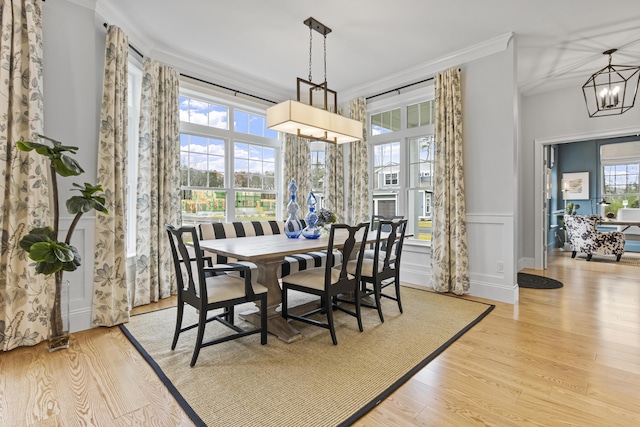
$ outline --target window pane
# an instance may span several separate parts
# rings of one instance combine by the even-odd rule
[[[209,104],[209,126],[221,129],[228,129],[228,109],[222,106]]]
[[[409,229],[414,230],[414,237],[420,240],[431,240],[431,230],[432,226],[431,217],[431,201],[432,195],[430,192],[419,190],[409,191],[408,222]]]
[[[414,104],[416,105],[411,105],[407,107],[407,128],[412,128],[420,126],[420,115],[419,104]]]
[[[189,98],[188,98],[181,96],[179,97],[179,101],[180,121],[190,122],[189,121]]]
[[[275,210],[276,208],[276,195],[272,193],[267,194],[263,193],[249,192],[235,192],[235,202],[236,220],[272,220],[276,218]]]
[[[400,123],[400,108],[393,110],[377,114],[371,116],[371,131],[372,135],[377,135],[401,130]]]
[[[221,191],[217,191],[189,189],[182,190],[182,208],[183,224],[205,223],[209,223],[213,221],[225,221],[226,199],[226,192]]]
[[[263,118],[254,114],[250,115],[250,120],[249,133],[253,135],[262,136],[264,125],[264,118]]]
[[[381,144],[374,147],[374,158],[373,185],[374,189],[393,188],[397,188],[400,183],[399,177],[400,161],[400,142],[392,142],[394,143]]]
[[[234,130],[237,132],[248,133],[248,129],[249,117],[248,113],[240,110],[234,110]]]
[[[191,99],[189,105],[190,103],[189,114],[189,122],[195,124],[208,125],[208,110],[209,104],[205,102],[193,99]]]

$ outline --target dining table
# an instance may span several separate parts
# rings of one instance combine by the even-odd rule
[[[303,337],[298,330],[294,328],[281,316],[281,312],[277,310],[282,301],[281,289],[279,284],[278,269],[284,260],[285,256],[302,253],[327,250],[329,239],[328,233],[316,239],[308,239],[301,236],[297,238],[289,238],[283,234],[272,235],[254,236],[224,239],[200,240],[199,244],[200,248],[224,256],[254,263],[257,267],[258,274],[257,282],[268,288],[267,307],[258,307],[259,310],[267,309],[267,326],[268,332],[275,335],[284,342],[289,343],[299,340]],[[347,237],[346,230],[336,230],[334,241],[334,249],[340,249]],[[242,313],[243,319],[255,324],[259,324],[259,313]],[[369,232],[367,243],[375,242],[377,232]]]

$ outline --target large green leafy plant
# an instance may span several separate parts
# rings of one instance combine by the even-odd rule
[[[20,247],[29,254],[29,258],[36,262],[35,270],[37,274],[55,275],[55,296],[53,309],[51,315],[51,337],[60,337],[65,333],[62,318],[61,305],[61,295],[63,272],[76,270],[81,264],[81,259],[76,248],[70,244],[71,239],[78,222],[83,214],[94,209],[99,212],[107,214],[101,186],[87,183],[83,186],[73,183],[74,189],[79,191],[81,195],[75,195],[66,200],[66,206],[69,213],[75,215],[64,240],[58,240],[59,220],[59,209],[57,175],[65,177],[76,176],[84,173],[78,162],[66,153],[76,154],[78,147],[66,146],[60,142],[42,135],[38,136],[47,143],[20,141],[16,143],[19,150],[27,152],[34,151],[50,160],[50,187],[53,199],[53,225],[31,229],[20,241]]]

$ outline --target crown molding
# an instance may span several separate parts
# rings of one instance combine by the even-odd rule
[[[432,76],[443,70],[453,67],[497,53],[506,50],[514,36],[514,33],[510,32],[471,46],[441,57],[435,60],[423,63],[377,80],[361,85],[349,90],[345,90],[341,91],[341,99],[353,99],[359,97],[365,97],[416,81]]]
[[[265,81],[258,75],[251,74],[238,69],[233,69],[224,64],[206,60],[190,52],[186,53],[166,48],[156,48],[151,53],[155,59],[173,67],[180,73],[199,78],[203,80],[218,84],[277,102],[287,99],[291,97],[292,88],[279,87]]]
[[[97,17],[101,19],[108,25],[115,25],[124,30],[127,35],[130,44],[134,46],[143,54],[147,54],[151,51],[153,44],[148,35],[138,30],[141,27],[121,13],[111,5],[110,1],[106,0],[97,0],[95,11]]]

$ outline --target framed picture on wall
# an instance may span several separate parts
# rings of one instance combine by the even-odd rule
[[[578,173],[563,173],[562,178],[562,189],[565,200],[589,200],[589,172],[580,172]]]

